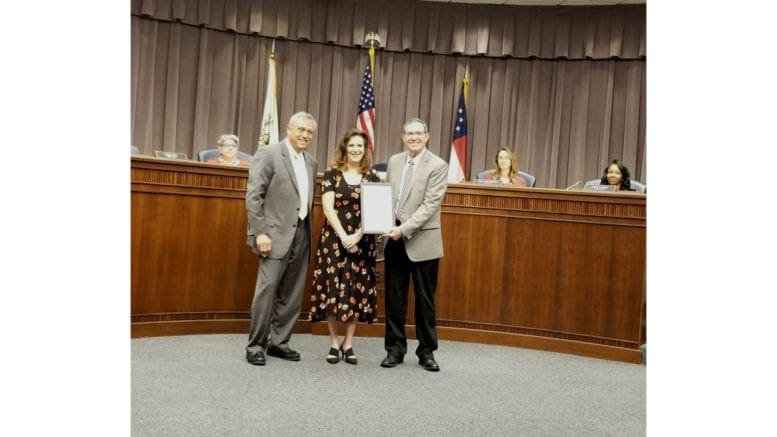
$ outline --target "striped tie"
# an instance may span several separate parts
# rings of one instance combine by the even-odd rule
[[[400,192],[397,201],[397,205],[396,212],[399,216],[401,209],[399,205],[400,200],[408,191],[414,168],[414,161],[410,160],[408,164],[407,170],[402,181]]]

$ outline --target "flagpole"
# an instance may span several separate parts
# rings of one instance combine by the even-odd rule
[[[363,80],[359,108],[357,116],[357,127],[368,134],[368,145],[370,154],[374,154],[375,148],[375,134],[376,118],[374,101],[375,65],[375,49],[380,47],[381,43],[380,36],[374,32],[369,32],[365,37],[365,44],[368,48],[369,60],[367,68],[369,72],[365,70],[365,74]]]
[[[275,48],[275,38],[272,42],[271,52],[268,58],[268,65],[267,86],[265,96],[264,108],[263,108],[259,140],[257,144],[259,147],[280,141],[279,140],[277,96],[277,84],[276,71]]]
[[[371,84],[374,85],[375,67],[375,48],[379,48],[381,44],[381,40],[379,35],[374,32],[369,32],[365,38],[365,43],[369,48],[369,55],[371,72],[372,72]]]
[[[269,55],[270,61],[273,65],[274,72],[276,68],[275,53],[275,45],[277,39],[273,38],[270,56]],[[273,85],[273,90],[272,88],[273,96],[273,100],[277,106],[277,80],[274,76]],[[277,72],[274,74],[277,75]],[[277,113],[277,108],[276,111]]]
[[[469,75],[470,71],[469,66],[469,62],[468,60],[465,69],[465,73],[462,82],[464,89],[464,95],[465,105],[468,101],[468,93]]]
[[[371,46],[369,49],[368,53],[369,53],[370,64],[372,75],[370,81],[374,88],[375,67],[375,49]]]

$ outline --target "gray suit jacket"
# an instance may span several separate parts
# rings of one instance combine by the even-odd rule
[[[447,188],[447,180],[448,164],[443,160],[426,149],[413,174],[408,192],[404,193],[399,201],[399,213],[396,218],[402,223],[399,227],[402,231],[406,250],[409,259],[416,262],[440,258],[443,256],[443,246],[440,225],[440,216],[441,204]],[[394,196],[398,196],[400,188],[403,169],[408,156],[407,151],[391,156],[387,168],[387,182],[392,184]],[[394,203],[398,202],[395,197]]]
[[[298,219],[300,199],[295,174],[286,144],[287,138],[280,142],[261,147],[257,151],[249,171],[246,198],[246,207],[248,220],[247,243],[255,253],[259,254],[255,242],[255,236],[266,233],[271,241],[272,247],[269,258],[281,259],[289,249],[295,232]],[[313,201],[317,167],[317,162],[306,150],[303,154],[308,174],[308,216],[313,213]],[[307,222],[309,228],[312,221],[312,215]]]

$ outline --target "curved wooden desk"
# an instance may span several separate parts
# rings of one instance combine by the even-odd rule
[[[646,199],[645,195],[499,187],[465,183],[450,184],[443,204],[442,225],[445,255],[440,264],[437,298],[438,334],[443,339],[525,347],[640,363],[646,276]],[[247,333],[249,325],[249,312],[259,260],[245,244],[246,219],[244,203],[247,169],[189,162],[133,157],[131,169],[132,278],[131,317],[132,337],[210,333]],[[296,331],[327,334],[324,323],[308,324],[306,294]],[[313,215],[314,251],[323,219],[318,192]],[[383,324],[359,326],[358,335],[383,336]],[[379,299],[379,322],[383,321],[382,303]],[[312,264],[307,274],[312,282]]]

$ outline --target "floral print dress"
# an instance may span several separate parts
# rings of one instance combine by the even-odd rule
[[[358,252],[351,254],[343,247],[335,231],[325,217],[317,251],[315,268],[313,274],[313,285],[310,296],[311,307],[309,313],[309,321],[322,321],[331,315],[341,322],[349,322],[354,321],[372,323],[377,319],[377,299],[375,285],[375,252],[376,244],[374,235],[364,235],[358,244]],[[360,205],[361,186],[348,184],[341,170],[331,167],[324,174],[322,182],[322,194],[330,191],[334,191],[334,208],[345,231],[350,234],[360,227],[361,216]],[[373,172],[362,175],[362,182],[379,182],[379,177]]]

